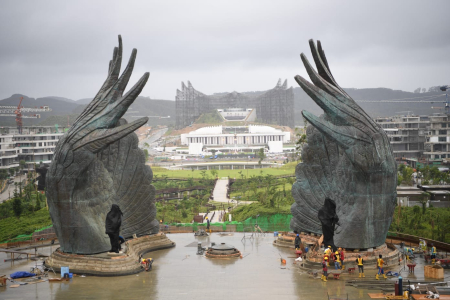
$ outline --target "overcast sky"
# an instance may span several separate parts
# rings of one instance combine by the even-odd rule
[[[144,72],[150,72],[150,78],[141,95],[153,98],[174,100],[176,91],[183,81],[190,80],[195,88],[204,93],[263,90],[273,88],[279,78],[288,79],[289,85],[297,86],[293,79],[296,74],[306,76],[299,55],[302,51],[311,59],[308,42],[310,38],[321,40],[334,76],[342,87],[366,88],[381,87],[411,91],[418,87],[427,87],[450,83],[450,8],[448,1],[264,1],[260,0],[246,1],[195,1],[79,1],[0,1],[0,100],[19,92],[31,97],[60,96],[76,100],[95,96],[106,76],[113,49],[117,44],[117,35],[122,34],[124,46],[124,67],[133,48],[139,49],[130,88]]]

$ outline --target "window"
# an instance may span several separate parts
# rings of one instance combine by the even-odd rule
[[[447,130],[439,130],[439,135],[446,135],[447,134]]]
[[[439,137],[438,140],[440,142],[446,142],[446,137]]]
[[[447,126],[447,124],[446,123],[442,123],[441,126],[442,128],[446,128]]]

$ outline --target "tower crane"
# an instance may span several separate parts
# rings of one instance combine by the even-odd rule
[[[44,106],[32,108],[26,108],[21,105],[23,98],[22,96],[19,103],[18,107],[12,106],[0,106],[0,116],[7,117],[15,117],[16,122],[19,133],[20,134],[22,134],[22,124],[23,126],[22,119],[25,118],[40,118],[40,114],[27,115],[23,115],[22,113],[35,112],[46,112],[51,111],[51,107],[50,109],[49,106]]]

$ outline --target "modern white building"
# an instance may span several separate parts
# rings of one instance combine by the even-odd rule
[[[268,126],[253,125],[245,126],[215,126],[205,127],[192,131],[187,134],[181,134],[181,144],[186,145],[193,143],[201,143],[205,146],[249,146],[266,145],[271,141],[281,141],[282,143],[286,143],[290,142],[290,132],[281,130]]]
[[[16,127],[4,127],[0,128],[0,169],[7,169],[19,166],[19,162],[24,159],[27,164],[43,162],[44,163],[51,163],[56,145],[58,141],[67,129],[63,127],[45,126],[24,126],[22,129],[22,133],[21,135]]]

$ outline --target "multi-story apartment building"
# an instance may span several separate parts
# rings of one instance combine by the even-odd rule
[[[427,161],[434,162],[442,161],[443,162],[450,161],[450,125],[449,116],[446,114],[438,114],[430,116],[430,122],[427,128],[428,130],[423,154]]]
[[[388,136],[393,149],[394,155],[397,158],[417,158],[422,157],[424,149],[424,144],[426,140],[426,134],[427,126],[429,126],[429,120],[428,116],[413,116],[409,115],[407,116],[398,116],[382,118],[376,118],[375,121],[384,129]]]
[[[429,116],[423,115],[419,116],[415,115],[407,115],[382,118],[376,118],[375,121],[384,129],[388,136],[394,151],[394,156],[399,159],[402,158],[416,160],[423,163],[442,163],[448,158],[450,159],[450,125],[449,116],[445,114],[441,114],[437,113]]]
[[[21,135],[16,127],[6,127],[0,128],[0,169],[8,169],[14,167],[18,167],[21,160],[23,160],[28,164],[32,164],[41,162],[46,163],[50,163],[53,157],[54,150],[58,141],[67,129],[63,127],[45,126],[24,126],[22,129],[22,133]]]

